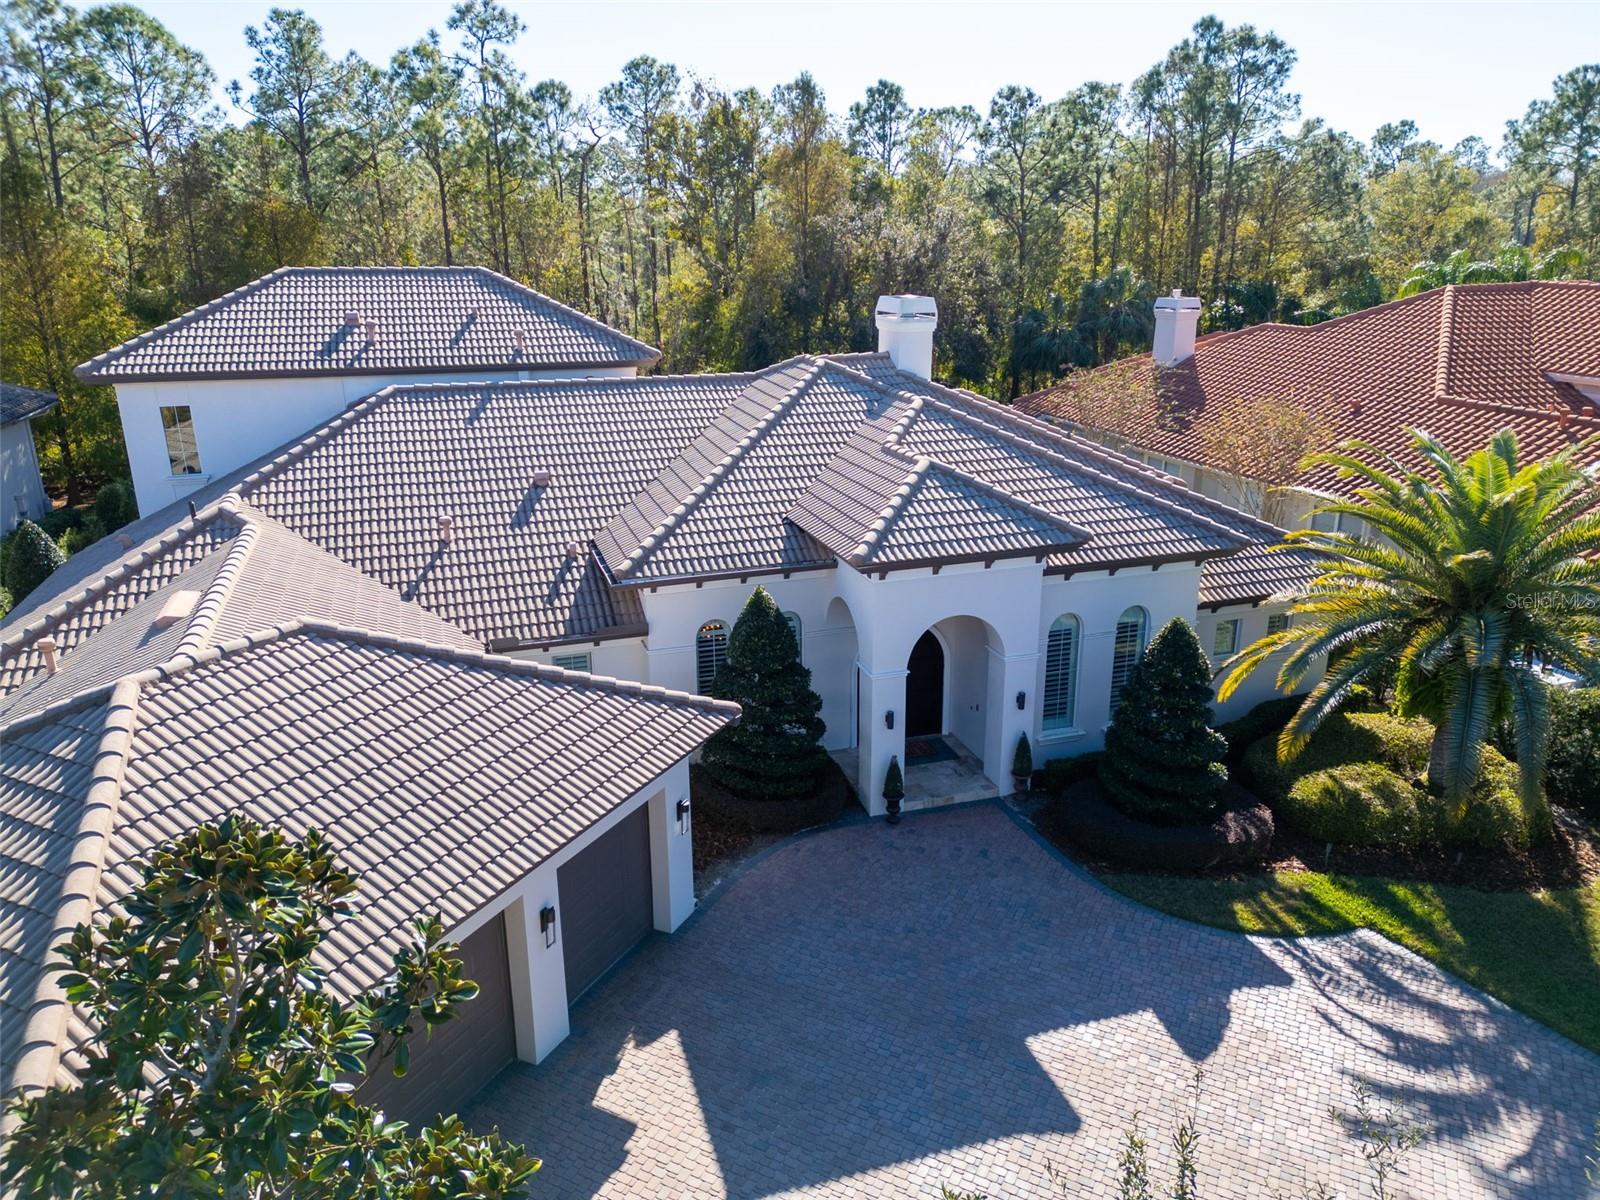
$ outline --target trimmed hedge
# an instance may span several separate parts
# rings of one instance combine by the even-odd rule
[[[1459,814],[1424,784],[1433,728],[1426,720],[1365,712],[1341,712],[1329,717],[1297,758],[1288,763],[1277,762],[1276,734],[1260,739],[1246,751],[1243,773],[1289,828],[1320,841],[1361,845],[1491,847],[1502,845],[1525,847],[1548,833],[1548,812],[1525,813],[1517,791],[1517,769],[1492,747],[1484,746],[1481,778]]]
[[[1091,751],[1071,757],[1054,759],[1047,762],[1035,773],[1033,785],[1036,789],[1058,795],[1074,784],[1082,780],[1097,777],[1102,751]]]
[[[736,795],[722,786],[697,762],[690,767],[692,804],[695,812],[726,825],[745,829],[753,833],[788,833],[828,823],[838,818],[856,795],[838,764],[829,759],[821,786],[812,795],[790,799],[750,799]]]
[[[1579,809],[1600,820],[1600,688],[1552,688],[1550,698],[1550,726],[1545,778],[1546,789],[1551,799],[1565,806]]]
[[[1272,811],[1248,792],[1231,784],[1223,786],[1221,809],[1209,822],[1188,824],[1155,824],[1130,817],[1116,807],[1096,778],[1086,778],[1073,785],[1051,803],[1049,818],[1071,841],[1098,857],[1132,866],[1192,870],[1228,865],[1242,865],[1259,861],[1269,849],[1275,831]]]
[[[1257,705],[1242,716],[1216,728],[1228,741],[1228,750],[1224,761],[1232,771],[1239,768],[1249,747],[1259,740],[1270,735],[1276,736],[1287,724],[1304,699],[1303,695],[1272,698]]]

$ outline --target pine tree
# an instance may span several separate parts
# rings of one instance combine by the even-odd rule
[[[65,556],[58,545],[41,527],[29,520],[23,519],[18,525],[12,536],[6,567],[6,577],[3,582],[15,603],[19,603],[65,561]]]
[[[1113,804],[1131,816],[1163,824],[1207,820],[1219,809],[1228,771],[1223,764],[1227,741],[1211,727],[1211,667],[1190,624],[1176,617],[1155,636],[1130,675],[1106,736],[1105,752],[1098,775]]]
[[[811,672],[801,663],[795,634],[766,589],[758,587],[747,603],[730,636],[726,663],[709,690],[715,697],[737,701],[744,708],[741,721],[718,732],[705,746],[701,766],[709,777],[734,794],[750,799],[795,799],[813,795],[823,784],[829,758],[819,743],[826,726],[820,718],[821,699],[810,686]]]

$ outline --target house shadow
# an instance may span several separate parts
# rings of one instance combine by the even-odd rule
[[[541,1185],[552,1196],[592,1196],[626,1163],[635,1134],[656,1136],[661,1125],[704,1131],[728,1196],[744,1200],[844,1179],[883,1167],[1020,1136],[1071,1134],[1083,1127],[1069,1070],[1048,1071],[1032,1047],[1039,1035],[1065,1030],[1092,1040],[1096,1023],[1135,1014],[1152,1014],[1188,1060],[1199,1063],[1217,1049],[1227,1029],[1234,990],[1289,985],[1290,975],[1242,938],[1226,972],[1193,970],[1192,928],[1171,922],[1138,948],[1155,969],[1107,975],[1101,964],[1135,948],[1117,945],[1110,909],[1121,902],[1077,881],[1066,887],[1055,863],[1041,868],[1039,848],[992,806],[908,819],[898,830],[876,823],[850,829],[848,845],[830,834],[798,840],[761,862],[671,939],[657,935],[572,1010],[573,1036],[540,1067],[512,1066],[480,1096],[469,1119],[499,1123],[508,1136],[525,1129],[532,1152],[546,1156]],[[675,1071],[634,1056],[667,1047]],[[702,1194],[704,1179],[687,1181],[683,1194]],[[950,822],[970,826],[970,836],[951,836]]]

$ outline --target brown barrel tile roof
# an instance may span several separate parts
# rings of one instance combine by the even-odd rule
[[[1161,373],[1162,396],[1122,431],[1133,443],[1164,455],[1208,466],[1205,431],[1232,410],[1261,399],[1299,404],[1320,419],[1328,429],[1327,448],[1348,438],[1364,438],[1405,462],[1421,466],[1410,447],[1407,429],[1422,426],[1458,455],[1480,449],[1501,429],[1513,428],[1526,455],[1543,457],[1600,430],[1595,402],[1559,375],[1600,379],[1600,282],[1535,281],[1523,283],[1453,285],[1310,326],[1267,324],[1201,337],[1192,358]],[[1070,393],[1082,380],[1072,378],[1018,400],[1019,410],[1058,419],[1071,412]],[[1301,474],[1302,487],[1348,496],[1355,484],[1320,466]],[[1600,462],[1600,448],[1588,460]]]
[[[284,267],[99,355],[75,369],[80,380],[96,383],[135,381],[490,370],[494,371],[648,365],[659,359],[659,351],[497,273],[481,267]],[[359,314],[361,324],[346,323],[349,313]]]

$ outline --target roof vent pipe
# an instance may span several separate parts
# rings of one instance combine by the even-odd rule
[[[35,644],[44,659],[45,669],[48,675],[54,676],[57,672],[57,644],[53,636],[47,634],[37,640]]]
[[[514,342],[517,354],[521,355],[527,351],[527,334],[525,330],[519,327],[513,331]]]
[[[1180,289],[1173,289],[1170,296],[1157,299],[1154,304],[1154,332],[1152,356],[1157,366],[1172,366],[1192,358],[1195,351],[1196,334],[1201,305],[1198,297],[1184,296]]]
[[[442,543],[448,545],[453,541],[453,517],[447,514],[438,516],[438,524],[439,538]]]
[[[579,542],[574,541],[567,544],[566,551],[567,558],[571,560],[576,560],[581,556],[583,548]]]
[[[359,327],[362,323],[362,315],[358,309],[352,309],[345,312],[344,317],[344,325],[351,327]]]
[[[374,318],[370,318],[365,321],[365,332],[368,343],[376,343],[379,339],[379,322]]]
[[[933,297],[916,295],[886,295],[878,298],[875,308],[875,320],[879,335],[878,348],[880,353],[887,353],[897,369],[923,379],[931,379],[934,334],[937,324],[937,306]]]
[[[552,470],[545,468],[541,468],[534,470],[532,480],[534,486],[541,487],[548,487],[552,481],[553,475]]]

